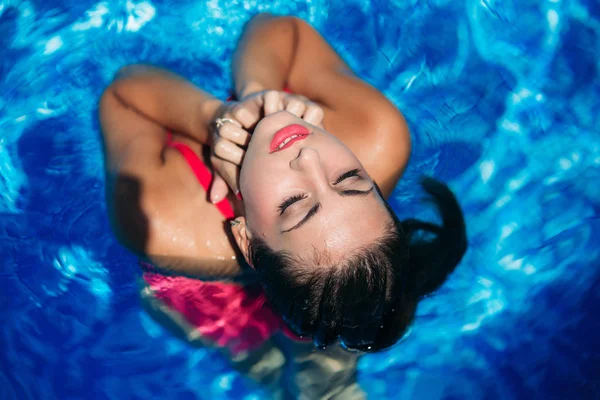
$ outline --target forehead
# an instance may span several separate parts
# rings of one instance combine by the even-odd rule
[[[322,210],[308,223],[296,230],[282,235],[285,242],[281,244],[286,249],[302,256],[311,256],[311,252],[327,254],[333,259],[343,257],[372,242],[381,236],[390,220],[387,210],[377,195],[371,195],[363,198],[342,198],[332,204],[322,203]]]

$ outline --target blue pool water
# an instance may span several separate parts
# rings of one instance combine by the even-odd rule
[[[231,85],[228,62],[244,22],[257,11],[297,14],[312,22],[362,77],[383,91],[405,114],[412,132],[415,150],[408,170],[391,200],[399,215],[433,218],[431,211],[421,207],[415,181],[423,173],[448,181],[464,208],[471,246],[463,262],[438,294],[422,302],[410,336],[392,350],[363,357],[360,363],[360,382],[373,399],[600,399],[600,262],[600,128],[600,7],[596,0],[311,0],[294,2],[246,0],[172,1],[0,0],[0,379],[0,399],[264,399],[265,392],[230,369],[215,350],[193,349],[172,337],[139,308],[136,282],[139,272],[136,260],[115,242],[107,223],[103,189],[103,164],[95,111],[98,97],[117,69],[125,64],[144,61],[169,67],[223,98]]]

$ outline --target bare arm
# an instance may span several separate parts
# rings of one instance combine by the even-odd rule
[[[264,90],[282,90],[286,84],[293,61],[295,50],[296,27],[291,17],[278,17],[268,14],[259,14],[248,22],[242,37],[236,48],[233,58],[232,69],[237,98],[243,98],[250,94]]]
[[[294,93],[305,96],[321,105],[325,112],[324,124],[326,128],[344,141],[355,153],[386,195],[391,192],[403,171],[410,155],[410,138],[407,125],[401,113],[379,91],[355,76],[348,66],[314,28],[304,21],[294,17],[278,17],[262,13],[249,22],[234,56],[233,69],[236,92],[242,98],[256,91],[269,89],[282,90],[286,84]]]
[[[162,69],[144,65],[132,65],[120,70],[115,80],[106,90],[101,101],[100,118],[102,124],[108,160],[122,162],[127,148],[133,143],[139,145],[140,133],[135,129],[124,129],[118,126],[119,121],[112,121],[111,113],[116,106],[135,112],[139,117],[126,118],[135,125],[143,120],[170,131],[186,135],[202,144],[207,144],[209,140],[208,126],[223,103],[182,78]],[[162,135],[144,135],[143,140],[148,143],[143,147],[162,148],[166,136]],[[152,163],[161,158],[153,151],[148,157]]]
[[[111,86],[117,96],[128,106],[170,130],[188,135],[203,144],[208,144],[208,126],[213,119],[222,102],[181,77],[166,70],[146,65],[132,65],[121,70]]]
[[[107,203],[112,227],[119,241],[131,251],[156,265],[165,273],[190,276],[205,279],[219,279],[223,277],[237,276],[242,270],[236,261],[214,259],[204,256],[194,245],[199,229],[222,229],[219,221],[210,223],[205,220],[190,221],[190,215],[196,215],[204,207],[208,206],[197,181],[178,152],[165,146],[167,130],[186,136],[198,143],[206,143],[208,139],[208,126],[221,103],[183,79],[160,69],[143,66],[125,67],[100,98],[99,116],[104,142],[106,173],[106,187]],[[179,241],[169,240],[172,234],[178,234]]]

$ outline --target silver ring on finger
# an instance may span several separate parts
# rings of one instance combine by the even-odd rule
[[[237,125],[236,121],[230,118],[218,118],[215,120],[215,124],[217,128],[221,128],[225,123],[230,123],[236,125]]]

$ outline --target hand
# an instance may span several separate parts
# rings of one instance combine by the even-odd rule
[[[280,111],[284,110],[293,114],[311,124],[318,127],[323,128],[323,118],[324,114],[321,107],[304,96],[283,91],[268,90],[255,93],[245,98],[244,102],[251,99],[255,105],[263,108],[264,116]]]
[[[321,107],[304,96],[275,90],[264,90],[248,95],[238,102],[233,102],[226,112],[218,116],[232,118],[239,122],[245,128],[250,129],[254,127],[263,117],[279,111],[285,110],[293,114],[311,124],[322,128],[323,117],[324,115]]]
[[[322,128],[323,110],[315,103],[302,96],[280,91],[268,90],[255,93],[246,97],[240,102],[230,102],[225,104],[218,114],[218,120],[224,121],[213,129],[211,148],[211,161],[214,171],[214,178],[209,195],[211,202],[216,203],[224,199],[228,192],[228,186],[236,195],[239,194],[238,182],[240,169],[245,151],[244,147],[249,143],[251,135],[248,130],[253,128],[264,116],[283,110],[287,111],[301,118],[311,124]]]
[[[229,102],[224,104],[220,111],[217,113],[218,117],[211,128],[211,155],[210,159],[213,170],[213,181],[209,191],[210,202],[217,203],[223,200],[227,195],[230,187],[237,196],[239,193],[238,184],[240,167],[245,153],[244,148],[250,140],[250,134],[239,121],[235,116],[239,117],[240,113],[239,103],[235,102]],[[244,117],[244,111],[241,111],[242,120]]]

